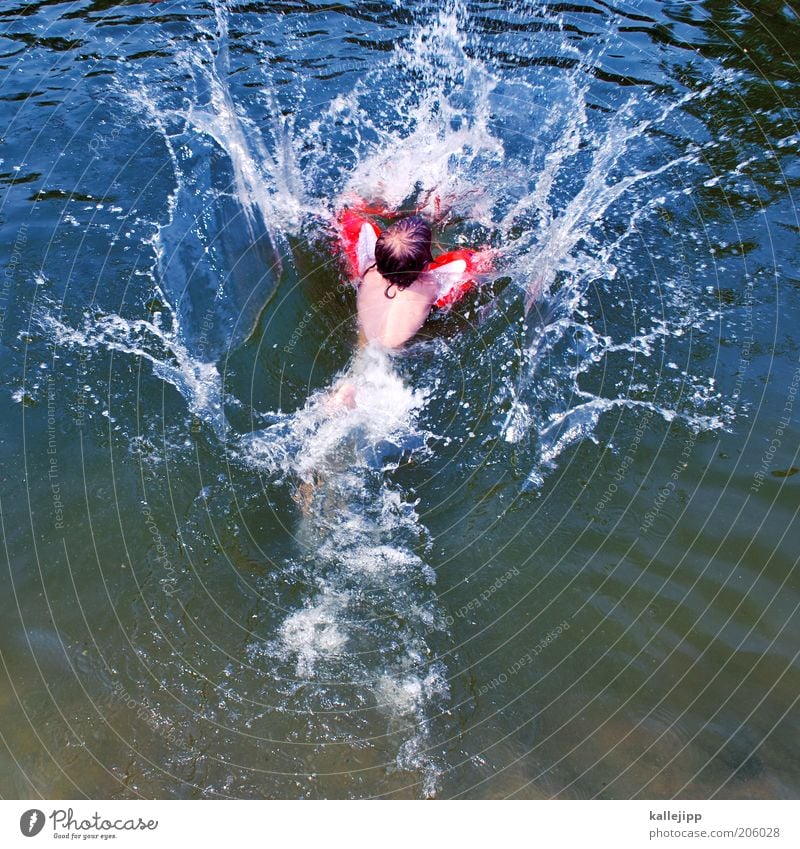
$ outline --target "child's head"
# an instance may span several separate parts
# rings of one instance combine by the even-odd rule
[[[375,248],[376,268],[383,277],[400,288],[404,288],[412,283],[422,271],[427,263],[432,262],[431,247],[431,230],[427,223],[418,216],[412,216],[395,222],[379,235]]]

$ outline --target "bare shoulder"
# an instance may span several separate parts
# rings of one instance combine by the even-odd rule
[[[394,294],[390,296],[390,300],[394,301],[400,298],[400,303],[412,299],[416,301],[422,299],[429,300],[432,304],[438,296],[438,283],[434,275],[423,271],[411,285],[403,289],[393,290]],[[384,293],[387,287],[391,286],[390,282],[379,273],[375,267],[364,273],[361,283],[366,284],[366,288],[372,291]]]
[[[406,291],[415,292],[426,297],[431,297],[434,301],[438,295],[439,284],[436,276],[428,272],[422,272],[414,282]]]
[[[412,286],[418,286],[426,290],[429,289],[435,289],[438,285],[438,279],[436,274],[430,270],[424,270],[417,278]]]
[[[373,266],[367,270],[359,282],[371,284],[374,283],[381,283],[385,286],[387,281],[383,277],[378,271],[376,267]]]

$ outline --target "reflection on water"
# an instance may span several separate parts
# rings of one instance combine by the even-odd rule
[[[3,365],[7,374],[2,511],[9,570],[0,719],[9,754],[3,755],[4,795],[176,796],[769,797],[795,795],[797,584],[785,533],[794,520],[795,346],[797,227],[790,191],[796,168],[796,19],[778,5],[767,14],[724,3],[636,6],[453,3],[334,9],[215,2],[3,6],[8,130],[2,140],[3,231],[12,252],[0,291]],[[435,216],[438,243],[492,247],[496,276],[458,310],[433,318],[430,336],[398,356],[353,350],[353,299],[336,258],[331,225],[336,210],[357,196]],[[336,403],[336,390],[347,383],[353,404]]]

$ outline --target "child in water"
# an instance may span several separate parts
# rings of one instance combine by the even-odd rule
[[[439,282],[433,274],[423,272],[433,260],[431,252],[431,229],[420,216],[411,216],[395,222],[377,237],[374,250],[375,261],[366,268],[357,286],[357,304],[359,331],[359,344],[376,343],[388,349],[398,349],[421,329],[439,295]]]
[[[447,308],[472,287],[474,277],[488,266],[488,254],[462,249],[445,253],[434,259],[431,248],[432,232],[427,222],[417,214],[397,220],[381,232],[376,225],[356,213],[345,211],[340,222],[342,243],[348,263],[348,271],[357,291],[358,347],[367,357],[358,359],[367,364],[372,356],[396,351],[419,332],[434,307]],[[324,405],[331,413],[357,409],[358,390],[352,378],[343,380],[328,393]],[[325,479],[321,471],[315,470],[312,480],[301,481],[295,496],[305,515],[309,511],[315,492]]]
[[[479,254],[466,250],[448,252],[434,260],[431,250],[432,233],[429,224],[417,214],[393,222],[383,233],[374,225],[357,216],[343,222],[343,236],[352,274],[356,277],[359,347],[374,345],[390,351],[399,349],[421,329],[434,306],[449,306],[473,285],[470,275],[480,267]],[[331,404],[355,408],[355,387],[346,381],[331,394]]]

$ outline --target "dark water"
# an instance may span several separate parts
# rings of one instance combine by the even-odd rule
[[[3,553],[0,791],[4,797],[796,797],[800,788],[798,506],[800,351],[797,190],[800,17],[792,2],[482,3],[56,2],[0,2],[4,271],[0,282]],[[447,209],[439,243],[483,244],[496,250],[493,278],[400,356],[354,355],[354,300],[332,251],[331,216],[354,194],[428,212],[437,193]],[[358,410],[330,413],[323,393],[345,374],[358,387]]]

